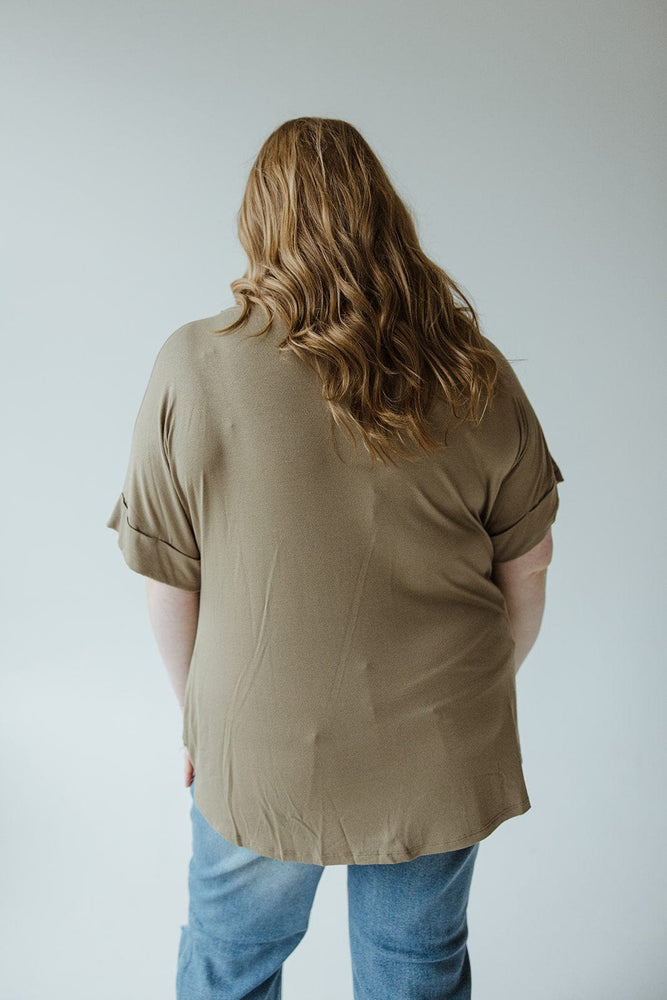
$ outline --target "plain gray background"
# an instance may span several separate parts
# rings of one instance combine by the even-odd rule
[[[176,327],[234,304],[229,284],[246,266],[234,227],[247,173],[265,137],[282,121],[302,114],[345,118],[361,129],[416,217],[423,247],[472,297],[486,334],[513,360],[564,475],[542,634],[517,676],[519,719],[530,812],[505,823],[481,844],[468,912],[474,1000],[657,1000],[665,995],[665,529],[665,4],[657,2],[341,2],[337,3],[5,2],[2,6],[3,257],[4,557],[2,708],[2,1000],[143,1000],[172,997],[180,923],[186,922],[190,792],[184,787],[181,716],[149,626],[142,578],[127,568],[106,520],[121,489],[135,416],[158,348]],[[283,967],[285,1000],[341,1000],[352,996],[347,934],[345,865],[324,871],[305,938]]]

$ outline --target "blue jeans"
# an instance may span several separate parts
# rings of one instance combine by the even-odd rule
[[[188,879],[189,895],[188,924],[181,927],[176,978],[176,1000],[281,1000],[282,964],[306,934],[313,900],[324,866],[269,858],[229,842],[208,824],[191,797],[192,851]],[[467,907],[471,881],[479,843],[463,849],[421,856],[401,863],[347,865],[349,936],[355,1000],[471,1000],[471,972],[467,944]]]

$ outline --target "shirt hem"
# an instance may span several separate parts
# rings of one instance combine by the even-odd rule
[[[260,845],[252,843],[248,840],[235,839],[233,835],[208,822],[230,843],[250,850],[262,856],[284,861],[314,864],[325,866],[359,864],[391,864],[412,860],[420,856],[457,850],[472,846],[490,835],[505,820],[526,813],[531,807],[530,797],[526,796],[516,802],[511,804],[495,815],[477,831],[445,841],[428,841],[403,851],[347,852],[339,854],[326,853],[317,860],[304,861],[303,855],[298,857],[294,851],[283,851],[280,855],[272,854]],[[194,796],[196,805],[196,782]]]

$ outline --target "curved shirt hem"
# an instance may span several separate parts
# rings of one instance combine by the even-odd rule
[[[389,864],[412,860],[423,855],[453,851],[469,847],[489,836],[503,821],[527,812],[531,807],[530,796],[526,796],[496,814],[482,827],[476,831],[448,841],[429,841],[403,851],[345,852],[338,854],[325,853],[318,859],[305,859],[292,851],[285,851],[280,855],[272,854],[260,844],[237,840],[232,833],[206,822],[230,843],[239,847],[243,847],[263,856],[283,861],[322,865],[377,864]],[[198,808],[195,782],[194,801]]]

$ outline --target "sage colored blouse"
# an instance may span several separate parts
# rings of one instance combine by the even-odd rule
[[[267,319],[256,305],[240,330],[217,337],[210,332],[241,314],[237,304],[212,317],[188,323],[169,335],[158,353],[136,418],[125,481],[106,526],[116,529],[123,557],[132,571],[200,595],[197,635],[187,683],[182,735],[195,769],[194,800],[210,825],[229,841],[271,858],[318,864],[393,863],[473,845],[531,806],[523,775],[516,706],[514,644],[503,594],[491,579],[493,561],[513,560],[537,545],[556,518],[562,475],[548,448],[541,425],[511,365],[492,342],[484,338],[501,363],[500,388],[478,427],[468,424],[448,432],[446,448],[413,464],[400,458],[395,466],[372,463],[359,434],[356,457],[349,435],[332,426],[317,374],[290,351],[276,349],[287,330],[277,318],[264,336],[252,337]],[[446,401],[438,398],[429,420],[436,431],[444,429]]]

